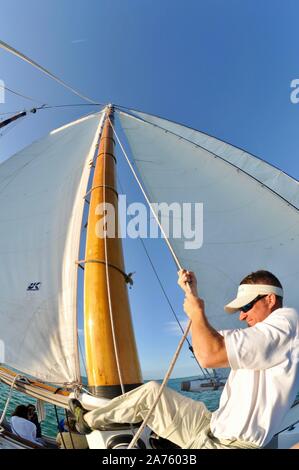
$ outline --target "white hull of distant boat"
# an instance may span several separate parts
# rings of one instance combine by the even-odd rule
[[[225,382],[219,381],[196,379],[198,380],[184,381],[181,384],[181,389],[182,391],[191,392],[195,392],[212,391],[221,390],[225,386]]]

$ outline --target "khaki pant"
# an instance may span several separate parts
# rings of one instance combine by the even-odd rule
[[[202,402],[198,402],[182,395],[167,387],[166,387],[151,416],[148,422],[148,427],[161,437],[169,440],[184,449],[193,448],[193,449],[246,448],[258,448],[252,443],[235,440],[221,440],[212,435],[210,428],[210,424],[211,414]],[[148,411],[151,407],[159,391],[161,385],[156,382],[151,381],[123,395],[116,397],[107,404],[100,408],[87,413],[83,416],[91,428],[96,429],[111,423],[137,423],[142,421],[146,416]]]

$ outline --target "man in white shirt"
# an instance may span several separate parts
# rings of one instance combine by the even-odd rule
[[[194,273],[183,270],[179,272],[179,284],[185,293],[184,310],[192,321],[191,330],[192,342],[195,355],[203,367],[210,368],[231,367],[231,372],[221,396],[219,407],[214,413],[209,412],[203,403],[185,397],[168,388],[165,389],[148,423],[149,427],[158,435],[173,442],[183,448],[258,448],[266,445],[280,428],[282,421],[292,404],[299,389],[298,347],[299,343],[299,316],[295,309],[282,307],[283,289],[278,279],[269,271],[258,271],[249,275],[241,281],[236,298],[224,307],[228,313],[240,312],[240,321],[246,321],[250,328],[230,330],[218,332],[209,323],[205,314],[204,301],[198,297],[196,278]],[[150,382],[140,387],[112,400],[99,409],[83,414],[83,410],[78,401],[72,401],[70,405],[83,431],[88,431],[115,423],[136,423],[144,419],[159,390],[159,383]]]

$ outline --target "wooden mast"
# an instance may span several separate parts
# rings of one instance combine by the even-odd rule
[[[113,131],[108,116],[113,124],[113,109],[111,105],[107,111],[97,157],[92,186],[87,230],[84,279],[84,321],[86,362],[89,388],[94,395],[110,398],[121,394],[120,378],[116,358],[115,345],[113,339],[113,330],[115,340],[122,382],[126,392],[142,384],[142,379],[130,311],[127,289],[121,239],[117,237],[118,229],[118,197],[116,189],[116,160],[114,154],[114,146]],[[105,238],[99,237],[97,224],[103,222],[103,213],[99,210],[104,202],[112,204],[115,210],[115,238],[107,235],[105,248]],[[106,272],[106,258],[105,253],[107,254],[109,283],[113,322],[111,322]]]

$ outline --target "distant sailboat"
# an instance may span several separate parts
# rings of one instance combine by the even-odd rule
[[[288,303],[298,309],[299,303],[297,292],[299,245],[299,205],[298,182],[282,172],[242,150],[200,132],[152,115],[107,105],[101,112],[90,115],[57,129],[10,158],[0,165],[0,236],[1,244],[0,287],[0,308],[1,338],[5,344],[5,364],[0,369],[0,381],[40,401],[67,408],[70,394],[77,396],[88,410],[143,383],[130,314],[127,287],[130,278],[125,270],[120,238],[97,237],[97,225],[101,217],[97,209],[100,204],[109,202],[117,210],[118,200],[114,143],[118,139],[114,126],[114,118],[118,118],[130,146],[132,161],[149,201],[170,203],[199,202],[204,203],[204,242],[201,249],[186,250],[183,238],[170,237],[169,241],[181,264],[199,275],[201,296],[205,299],[209,320],[218,329],[237,327],[238,319],[223,314],[223,306],[232,295],[244,273],[261,266],[276,273],[284,285]],[[77,301],[78,271],[84,268],[84,325],[88,382],[88,392],[82,384],[79,363],[77,326]],[[90,448],[124,447],[131,429],[112,429],[96,431],[88,437]],[[11,433],[1,422],[0,443],[2,447],[34,447]],[[83,210],[87,203],[89,208],[84,259],[79,257],[83,226]],[[285,420],[284,427],[290,426],[299,420],[298,404]],[[145,447],[154,447],[148,430],[142,436]],[[161,219],[162,227],[170,222]]]
[[[181,390],[188,392],[197,392],[221,390],[225,387],[225,379],[219,376],[216,370],[214,368],[211,374],[206,376],[195,378],[191,380],[186,380],[181,383]]]

